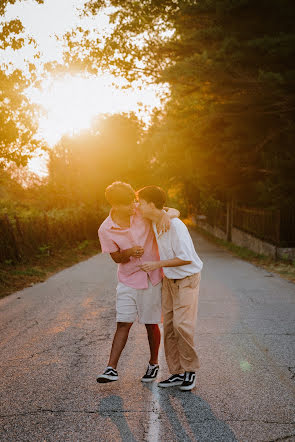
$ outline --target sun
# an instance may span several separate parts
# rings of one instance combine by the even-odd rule
[[[135,112],[142,120],[147,120],[153,108],[161,106],[161,102],[155,87],[142,88],[138,86],[132,89],[124,88],[124,80],[115,78],[110,75],[105,74],[100,76],[90,77],[84,77],[81,75],[68,75],[61,79],[57,79],[51,78],[44,81],[39,89],[29,89],[28,96],[31,101],[40,105],[44,112],[39,121],[39,134],[47,143],[51,147],[55,145],[64,134],[73,135],[80,132],[81,130],[89,128],[94,117],[103,114],[111,114],[125,112]]]
[[[64,135],[74,135],[90,127],[93,119],[106,114],[125,113],[133,112],[148,126],[154,108],[160,109],[164,104],[163,97],[168,91],[167,86],[134,84],[133,88],[126,88],[127,83],[124,79],[105,74],[88,77],[81,75],[67,75],[61,78],[52,77],[44,80],[39,88],[28,89],[27,95],[31,102],[39,105],[43,111],[39,120],[38,137],[44,140],[49,147],[53,148]],[[29,170],[40,176],[47,176],[46,160],[47,156],[39,154],[31,159],[28,164]]]
[[[98,112],[98,107],[95,101],[93,91],[91,95],[91,86],[81,78],[64,78],[66,79],[56,81],[48,85],[44,85],[40,97],[40,103],[45,111],[45,115],[39,120],[39,129],[40,133],[51,146],[57,143],[63,134],[68,134],[72,135],[90,126],[91,120],[96,112]]]
[[[91,76],[82,72],[78,74],[69,73],[63,77],[53,75],[42,81],[40,88],[29,88],[26,94],[30,101],[39,105],[44,111],[38,121],[38,137],[51,147],[57,144],[63,135],[69,134],[73,135],[90,127],[93,118],[103,114],[126,113],[133,112],[148,125],[154,108],[162,108],[169,91],[168,85],[155,85],[134,84],[132,88],[128,88],[127,80],[123,78],[116,78],[109,74],[100,72]],[[26,69],[26,61],[30,61],[35,64],[38,72],[43,72],[42,66],[46,63],[57,62],[62,64],[64,47],[62,36],[68,31],[78,26],[100,35],[108,35],[112,27],[107,10],[103,11],[95,17],[81,16],[80,12],[87,0],[52,0],[41,5],[35,1],[13,2],[8,6],[6,16],[7,20],[20,18],[27,32],[38,44],[37,50],[38,59],[34,50],[25,45],[23,49],[12,53],[6,50],[5,64],[11,63],[14,67],[21,70]],[[46,161],[43,157],[36,154],[33,159],[29,161],[29,169],[41,176],[46,174]]]

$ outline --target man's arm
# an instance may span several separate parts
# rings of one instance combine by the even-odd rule
[[[179,218],[180,216],[180,212],[176,209],[175,208],[163,207],[163,209],[168,215],[171,219],[174,218]]]
[[[160,267],[176,267],[191,264],[190,255],[191,257],[189,243],[191,242],[191,238],[189,234],[188,230],[184,223],[178,222],[173,224],[172,229],[173,229],[172,236],[171,240],[172,242],[171,246],[173,251],[176,256],[172,259],[156,261],[142,263],[141,269],[148,272],[156,269]]]
[[[117,263],[126,263],[130,261],[130,257],[133,256],[137,258],[139,258],[143,255],[144,251],[144,249],[140,246],[135,246],[131,248],[110,253],[111,258]]]
[[[174,218],[179,218],[180,214],[180,213],[177,209],[164,207],[163,210],[163,214],[160,220],[157,224],[156,226],[157,230],[158,233],[162,233],[162,234],[166,232],[170,229],[170,220]]]
[[[143,271],[149,272],[162,267],[177,267],[179,266],[191,264],[191,261],[185,261],[181,259],[176,257],[176,258],[165,260],[156,261],[146,262],[140,266]]]

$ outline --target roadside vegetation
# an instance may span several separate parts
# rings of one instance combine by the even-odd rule
[[[97,230],[105,215],[103,211],[95,211],[83,207],[43,210],[31,206],[2,204],[6,207],[0,208],[0,298],[35,283],[43,281],[49,276],[54,273],[98,253],[100,247],[97,235]]]
[[[67,245],[49,254],[47,249],[41,248],[37,254],[24,262],[11,262],[7,261],[0,264],[0,298],[37,283],[45,281],[48,277],[57,272],[71,266],[96,254],[100,251],[99,240],[86,240],[78,242],[74,242],[71,246]]]

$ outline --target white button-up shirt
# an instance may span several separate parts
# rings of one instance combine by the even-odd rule
[[[161,260],[167,260],[175,258],[178,258],[185,261],[191,261],[191,264],[174,267],[163,267],[163,271],[166,277],[170,279],[181,279],[201,271],[203,264],[195,250],[194,245],[186,225],[178,218],[173,218],[171,221],[171,225],[169,230],[163,234],[159,236],[156,228],[156,224],[153,222],[153,228],[158,245],[159,252]]]

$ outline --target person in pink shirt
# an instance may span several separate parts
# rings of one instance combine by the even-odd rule
[[[117,275],[118,279],[116,303],[116,314],[117,328],[113,340],[110,356],[106,370],[96,378],[98,383],[112,382],[118,379],[117,365],[122,351],[126,344],[131,326],[138,316],[139,323],[145,324],[150,348],[150,359],[145,375],[141,378],[142,382],[149,382],[154,381],[159,371],[158,354],[161,336],[158,324],[161,322],[161,293],[162,269],[158,268],[149,272],[142,271],[141,266],[144,261],[155,261],[159,260],[158,248],[151,222],[143,217],[135,201],[135,192],[129,184],[121,182],[115,182],[106,188],[105,195],[106,199],[111,206],[110,214],[101,225],[98,231],[102,252],[109,253],[112,258],[118,265]],[[160,221],[159,230],[166,231],[170,226],[170,217],[179,217],[179,212],[175,209],[169,209],[168,213],[164,213]]]

